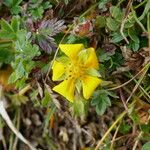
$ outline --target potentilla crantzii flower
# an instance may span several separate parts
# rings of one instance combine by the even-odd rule
[[[99,65],[97,57],[94,49],[92,48],[85,49],[83,44],[60,44],[59,47],[62,52],[66,55],[61,57],[55,60],[52,67],[53,71],[52,81],[62,81],[61,83],[53,88],[53,90],[62,95],[67,99],[72,102],[74,101],[76,93],[82,91],[83,91],[83,97],[88,100],[96,88],[100,83],[102,80],[98,78],[99,74],[97,70]]]

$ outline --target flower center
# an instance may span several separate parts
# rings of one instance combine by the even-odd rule
[[[86,69],[88,69],[82,64],[77,63],[79,62],[72,62],[74,63],[70,63],[67,67],[66,69],[67,77],[67,78],[78,79],[79,78],[83,78],[85,74]]]

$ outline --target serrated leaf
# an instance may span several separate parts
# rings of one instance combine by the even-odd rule
[[[12,2],[13,6],[14,6],[18,5],[24,0],[13,0],[13,4]]]
[[[0,43],[0,62],[5,63],[9,63],[14,60],[15,54],[15,49],[14,49],[12,41],[1,40]]]
[[[21,13],[21,7],[19,6],[15,6],[11,8],[11,12],[13,15],[17,15],[20,11]]]
[[[46,1],[48,2],[43,3],[43,5],[42,5],[44,9],[47,9],[52,7],[53,6],[49,3],[51,2]]]
[[[96,111],[99,115],[103,115],[106,110],[107,107],[110,106],[111,106],[111,104],[110,100],[108,96],[104,94],[102,94],[99,98],[100,103],[99,101],[98,105],[96,105]]]
[[[132,126],[128,124],[123,122],[120,126],[119,130],[120,132],[121,133],[126,134],[130,131],[131,127]]]
[[[3,30],[1,30],[0,33],[0,39],[10,39],[8,40],[13,39],[11,40],[16,39],[16,35],[15,34],[11,32],[11,33],[7,31]]]
[[[102,115],[103,115],[107,108],[107,107],[111,106],[111,102],[109,97],[107,91],[105,93],[105,90],[98,90],[100,91],[96,91],[94,94],[92,101],[91,100],[91,105],[95,106],[96,108],[96,110],[97,114]]]
[[[1,19],[1,26],[2,30],[4,30],[8,32],[14,32],[13,29],[9,23],[3,19]]]
[[[14,31],[17,32],[19,29],[20,21],[19,23],[18,17],[13,17],[11,23],[11,25]]]
[[[4,3],[7,7],[11,7],[11,6],[13,2],[13,0],[5,0]]]

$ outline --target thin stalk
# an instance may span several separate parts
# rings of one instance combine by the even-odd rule
[[[148,1],[146,0],[142,1],[144,2],[140,2],[140,4],[138,4],[138,5],[133,8],[136,9],[137,9],[143,5]]]
[[[137,146],[141,137],[142,137],[143,133],[143,131],[141,131],[138,136],[136,141],[132,149],[133,150],[137,150]]]
[[[147,68],[150,66],[150,63],[149,63],[143,67],[135,76],[132,77],[134,78],[132,78],[126,82],[118,86],[112,88],[106,89],[109,90],[115,90],[120,88],[123,87],[128,84],[138,76]]]
[[[143,96],[143,92],[150,100],[150,96],[147,92],[147,89],[146,91],[140,84],[139,87],[141,89],[142,93]],[[138,81],[135,79],[134,80],[134,81],[137,85]],[[130,73],[130,77],[134,77],[131,75]]]
[[[148,70],[148,68],[146,68],[146,69],[142,75],[141,76],[138,82],[135,86],[127,100],[126,103],[128,103],[131,98],[139,86],[143,79]]]
[[[98,143],[95,149],[96,150],[98,150],[101,145],[105,139],[116,125],[118,124],[118,122],[122,120],[122,119],[127,113],[125,110],[124,113],[123,111],[111,126],[107,131],[102,138]]]
[[[11,134],[9,142],[9,149],[7,150],[13,150],[12,147],[13,147],[14,139],[14,133],[12,131]],[[17,113],[15,111],[15,116],[13,122],[14,126],[16,123],[17,117]]]
[[[24,95],[27,91],[31,89],[31,87],[32,86],[28,85],[27,86],[20,90],[18,94],[20,95]]]
[[[120,5],[124,0],[120,0],[116,6],[119,7]]]
[[[147,16],[147,25],[148,37],[148,41],[149,53],[149,58],[150,56],[150,13],[148,13]]]
[[[20,108],[18,108],[17,115],[17,122],[16,125],[17,123],[16,127],[18,131],[20,127]],[[16,136],[14,140],[14,142],[12,150],[16,150],[17,149],[16,146],[17,148],[18,137]]]
[[[131,10],[134,18],[137,23],[141,28],[143,31],[144,32],[146,33],[147,32],[145,28],[142,23],[141,23],[137,17],[135,12],[132,6],[131,9]]]
[[[120,127],[121,123],[122,122],[120,122],[115,132],[111,142],[110,150],[113,150],[115,140]]]
[[[96,150],[100,149],[99,148],[102,144],[105,139],[116,125],[119,123],[128,112],[127,111],[123,111],[118,117],[115,121],[110,127],[107,131],[103,136],[102,138],[98,143],[95,149]],[[129,103],[129,108],[133,106],[136,102],[136,98],[130,105]]]
[[[4,150],[7,150],[7,147],[5,138],[2,134],[2,142]]]

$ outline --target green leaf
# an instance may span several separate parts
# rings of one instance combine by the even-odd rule
[[[106,4],[111,0],[100,0],[99,3],[98,8],[103,10],[104,12],[107,8],[106,7]]]
[[[96,110],[97,114],[102,115],[103,115],[106,110],[107,107],[112,105],[111,104],[109,97],[105,94],[101,94],[99,97],[99,101],[101,101],[97,104],[99,105],[96,105]]]
[[[111,58],[109,54],[110,53],[105,53],[107,52],[102,49],[100,49],[99,52],[99,58],[100,62],[104,62],[110,60]]]
[[[75,86],[79,94],[80,92],[81,94],[82,84],[81,82],[78,78],[77,80]]]
[[[25,104],[28,100],[28,97],[27,97],[23,95],[16,94],[11,96],[10,95],[10,99],[11,99],[13,104],[15,105],[19,105],[20,107],[21,104]]]
[[[10,76],[8,82],[9,83],[15,83],[17,79],[16,77],[16,73],[14,71]]]
[[[2,40],[0,42],[0,62],[5,63],[9,63],[14,60],[15,54],[15,50],[13,44],[13,42],[11,41],[4,40],[6,41]]]
[[[18,17],[13,17],[11,22],[11,26],[16,33],[19,29],[20,21],[19,23]]]
[[[13,6],[19,5],[23,0],[13,0]]]
[[[138,114],[135,110],[133,110],[130,115],[130,117],[134,122],[135,124],[139,124],[140,122],[140,118]]]
[[[33,10],[32,8],[30,12],[31,12],[31,14],[35,20],[38,19],[42,18],[42,16],[44,12],[44,10],[42,6],[39,6],[39,7]]]
[[[145,133],[150,133],[150,123],[148,124],[142,124],[141,126],[141,130]]]
[[[44,107],[48,107],[49,104],[52,99],[50,95],[50,94],[47,89],[45,89],[44,94],[45,95],[43,99],[41,101],[42,106]]]
[[[76,100],[75,100],[73,104],[73,108],[74,112],[75,115],[80,116],[85,114],[85,107],[83,101],[80,99]]]
[[[132,49],[134,52],[138,51],[140,46],[139,44],[141,43],[137,43],[133,41],[130,41],[129,46],[128,44],[128,48]]]
[[[139,43],[140,42],[136,32],[135,29],[136,28],[129,28],[128,30],[128,34],[131,39],[136,43]]]
[[[104,16],[100,16],[100,15],[96,17],[96,22],[95,23],[97,27],[102,28],[106,26],[106,18]]]
[[[43,3],[42,7],[43,5],[43,9],[45,9],[52,8],[52,4],[51,6],[50,2],[46,1],[48,2]]]
[[[123,16],[123,14],[120,9],[116,6],[112,6],[111,8],[110,6],[110,12],[113,18],[114,18],[119,21],[121,21]]]
[[[150,150],[150,142],[148,142],[142,146],[142,150]]]
[[[11,8],[11,12],[13,15],[17,15],[20,11],[21,13],[21,7],[19,6],[15,6]]]
[[[99,90],[95,92],[93,96],[93,98],[91,102],[91,105],[96,107],[96,110],[97,114],[102,115],[103,115],[107,108],[107,107],[111,106],[111,102],[109,96],[109,92],[105,90]]]
[[[2,30],[4,30],[8,32],[14,32],[13,28],[11,26],[8,22],[3,19],[1,19],[1,26]]]
[[[120,125],[119,131],[121,131],[119,132],[125,134],[129,133],[130,130],[132,126],[124,122]]]
[[[89,75],[96,77],[101,77],[100,73],[99,73],[96,69],[92,68],[86,71],[88,72],[85,72]]]
[[[11,7],[13,3],[13,0],[5,0],[4,3],[7,7]]]
[[[109,17],[109,18],[106,19],[108,28],[113,31],[115,31],[119,29],[119,26],[121,24],[117,21]]]
[[[113,43],[117,43],[124,39],[120,32],[113,32],[115,33],[111,34],[112,37],[111,42]],[[125,34],[125,37],[127,37],[127,33],[123,33]]]

